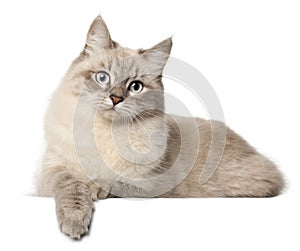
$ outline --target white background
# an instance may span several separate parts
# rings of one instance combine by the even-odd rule
[[[153,1],[12,1],[0,2],[0,78],[1,90],[0,94],[1,128],[0,132],[1,164],[0,250],[24,249],[39,250],[116,250],[124,249],[133,250],[299,250],[299,181],[299,136],[300,34],[300,7],[297,1]],[[44,146],[43,137],[43,116],[51,95],[70,63],[80,52],[85,42],[85,35],[92,20],[100,11],[111,32],[112,37],[123,45],[133,48],[148,47],[174,34],[172,55],[193,65],[207,78],[215,90],[223,107],[227,124],[244,137],[260,151],[270,157],[278,164],[288,180],[288,190],[281,196],[269,199],[162,199],[144,200],[110,199],[97,203],[91,234],[79,242],[71,241],[59,232],[57,227],[54,200],[47,198],[38,198],[27,196],[32,190],[32,176],[41,158]],[[190,109],[197,114],[197,104],[191,104]],[[179,97],[188,102],[187,96],[178,91]]]

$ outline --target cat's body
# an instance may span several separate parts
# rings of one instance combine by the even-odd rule
[[[58,221],[62,231],[75,239],[87,232],[91,220],[93,200],[110,196],[129,197],[257,197],[275,196],[280,193],[284,185],[282,177],[274,164],[259,153],[239,136],[220,122],[164,114],[163,87],[161,81],[161,73],[171,50],[171,40],[167,39],[149,50],[132,50],[124,48],[111,40],[107,29],[102,19],[98,16],[92,25],[87,38],[87,44],[84,51],[73,63],[62,82],[55,92],[47,113],[45,123],[46,140],[48,145],[42,168],[38,176],[37,185],[38,194],[44,196],[53,196],[56,200]],[[199,179],[211,150],[212,136],[225,133],[226,141],[222,156],[216,160],[216,170],[205,183],[200,184]],[[108,76],[111,83],[107,82]],[[213,127],[218,129],[212,131]]]

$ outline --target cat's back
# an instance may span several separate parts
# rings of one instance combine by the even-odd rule
[[[197,157],[190,171],[178,186],[163,196],[167,197],[194,197],[253,196],[270,196],[278,195],[284,186],[284,182],[281,174],[274,163],[259,153],[246,141],[223,123],[218,121],[205,120],[200,118],[195,118],[183,117],[172,115],[183,129],[188,130],[188,123],[196,123],[198,132],[190,131],[195,137],[199,137],[199,144],[195,151],[194,145],[186,144],[187,152],[197,151]],[[172,131],[176,138],[181,138],[179,130],[173,129]],[[174,121],[170,120],[170,128],[176,128]]]

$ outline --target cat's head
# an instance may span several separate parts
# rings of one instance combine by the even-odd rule
[[[172,41],[170,37],[149,49],[143,49],[133,50],[121,46],[116,42],[112,40],[107,27],[102,18],[99,15],[92,23],[87,35],[86,44],[80,55],[73,63],[67,75],[70,83],[72,83],[72,91],[76,95],[86,96],[85,100],[98,110],[98,114],[104,118],[108,119],[117,118],[127,118],[131,120],[137,116],[155,116],[155,111],[163,111],[164,107],[164,103],[162,79],[162,72],[170,53],[172,45]]]

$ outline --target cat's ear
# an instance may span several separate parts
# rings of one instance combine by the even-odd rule
[[[111,39],[109,31],[104,21],[101,16],[97,16],[91,25],[87,35],[86,42],[85,50],[88,54],[92,49],[92,51],[96,51],[100,49],[109,49],[113,48],[115,43]]]
[[[172,38],[170,37],[157,44],[149,49],[145,50],[141,50],[140,53],[142,54],[146,61],[149,66],[153,68],[154,67],[155,72],[161,73],[169,57],[171,51],[172,45]]]

